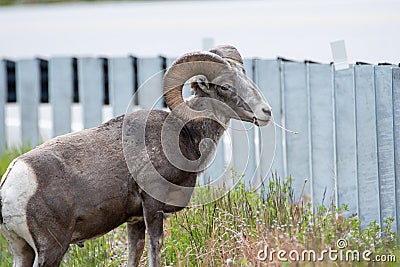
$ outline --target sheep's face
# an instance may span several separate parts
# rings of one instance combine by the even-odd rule
[[[267,125],[271,117],[271,108],[264,98],[263,98],[254,84],[246,75],[245,71],[241,65],[231,62],[231,67],[221,73],[214,79],[210,81],[203,75],[196,76],[192,79],[191,86],[194,91],[196,96],[201,97],[208,97],[219,101],[213,101],[213,109],[227,117],[255,123],[256,125],[263,126]]]

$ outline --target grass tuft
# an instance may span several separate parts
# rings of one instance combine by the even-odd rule
[[[336,249],[336,241],[344,238],[348,243],[346,250],[372,251],[373,255],[386,255],[391,254],[399,256],[395,233],[391,232],[392,218],[387,219],[383,230],[376,222],[372,222],[365,229],[361,229],[360,220],[356,217],[347,218],[342,215],[347,212],[347,207],[321,206],[313,214],[311,205],[302,198],[296,201],[293,190],[291,177],[282,181],[275,173],[271,178],[264,191],[259,193],[246,191],[246,186],[241,183],[221,199],[202,207],[188,208],[172,216],[166,223],[166,235],[163,253],[163,258],[165,265],[181,266],[258,266],[267,262],[260,261],[259,250],[265,250],[266,245],[269,249],[283,250],[288,253],[292,250],[302,251],[313,250],[319,252],[330,247]],[[273,263],[282,264],[275,253],[272,258]]]
[[[248,190],[244,184],[240,183],[226,195],[218,200],[200,207],[190,207],[172,215],[165,223],[165,239],[162,251],[162,260],[165,266],[264,266],[267,262],[260,262],[260,251],[266,248],[287,251],[296,250],[300,253],[312,249],[318,252],[329,247],[337,249],[336,241],[343,238],[348,243],[346,250],[372,251],[372,258],[377,255],[395,255],[398,259],[400,255],[396,242],[396,234],[392,232],[393,217],[386,219],[383,230],[375,221],[370,223],[368,227],[362,229],[360,220],[356,217],[345,217],[348,213],[347,206],[337,207],[332,204],[328,207],[320,206],[313,213],[311,205],[303,196],[296,200],[293,191],[291,178],[281,180],[275,173],[264,188],[258,192]],[[126,225],[122,226],[99,238],[85,242],[83,248],[71,245],[64,259],[62,266],[66,267],[79,266],[125,266],[127,262],[127,242]],[[9,149],[0,155],[0,176],[4,173],[9,163],[16,157],[30,148]],[[12,257],[5,239],[0,234],[0,267],[12,267]],[[212,188],[202,188],[194,197],[208,199],[219,191]],[[272,262],[281,265],[276,254],[271,257]],[[146,251],[141,260],[141,266],[145,266]],[[367,262],[358,262],[358,266],[366,266]],[[335,264],[345,266],[350,263],[338,262]],[[325,261],[320,266],[333,263]],[[308,265],[301,261],[300,264]]]

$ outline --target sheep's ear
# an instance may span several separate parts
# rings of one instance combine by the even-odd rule
[[[197,75],[191,79],[191,88],[196,92],[202,91],[203,92],[207,94],[211,93],[210,92],[209,83],[207,77],[203,75]]]

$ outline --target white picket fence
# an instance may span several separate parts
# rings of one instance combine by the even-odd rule
[[[381,225],[386,217],[395,218],[394,230],[400,230],[400,69],[393,65],[351,65],[348,69],[335,71],[333,65],[273,60],[245,59],[245,65],[247,72],[271,104],[275,121],[292,130],[299,131],[297,135],[277,129],[275,135],[271,127],[253,128],[247,132],[249,141],[245,132],[230,130],[232,147],[228,148],[227,142],[220,142],[215,160],[205,174],[206,179],[221,175],[227,164],[227,154],[232,154],[232,167],[248,176],[267,176],[274,143],[270,138],[276,139],[276,151],[272,169],[282,176],[293,176],[296,196],[300,195],[305,180],[304,194],[309,197],[314,205],[327,205],[333,200],[337,205],[348,204],[350,214],[358,214],[364,226],[374,219]],[[49,104],[40,104],[41,79],[39,61],[35,59],[17,61],[15,70],[17,98],[17,104],[6,103],[7,82],[6,61],[0,61],[0,149],[5,148],[6,133],[10,134],[9,117],[15,117],[14,112],[19,112],[17,119],[20,129],[20,139],[35,145],[43,138],[60,135],[81,128],[93,127],[107,119],[124,113],[136,87],[140,86],[150,77],[171,63],[173,59],[125,57],[127,58],[108,58],[108,72],[104,72],[104,60],[96,58],[77,58],[78,85],[80,104],[72,103],[74,84],[72,58],[52,58],[48,60],[48,76]],[[151,108],[161,94],[162,75],[158,75],[147,85],[150,89],[140,91],[136,100],[140,108]],[[110,106],[103,105],[105,78],[108,79]],[[73,127],[75,112],[82,115],[77,126]],[[158,100],[156,108],[163,108],[163,102]],[[233,122],[234,128],[241,127],[239,123]],[[47,117],[48,123],[42,123],[43,117]],[[44,128],[52,132],[43,135]]]

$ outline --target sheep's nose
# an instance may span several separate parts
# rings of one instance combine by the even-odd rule
[[[269,109],[262,108],[262,111],[269,116],[271,116],[271,110]]]

